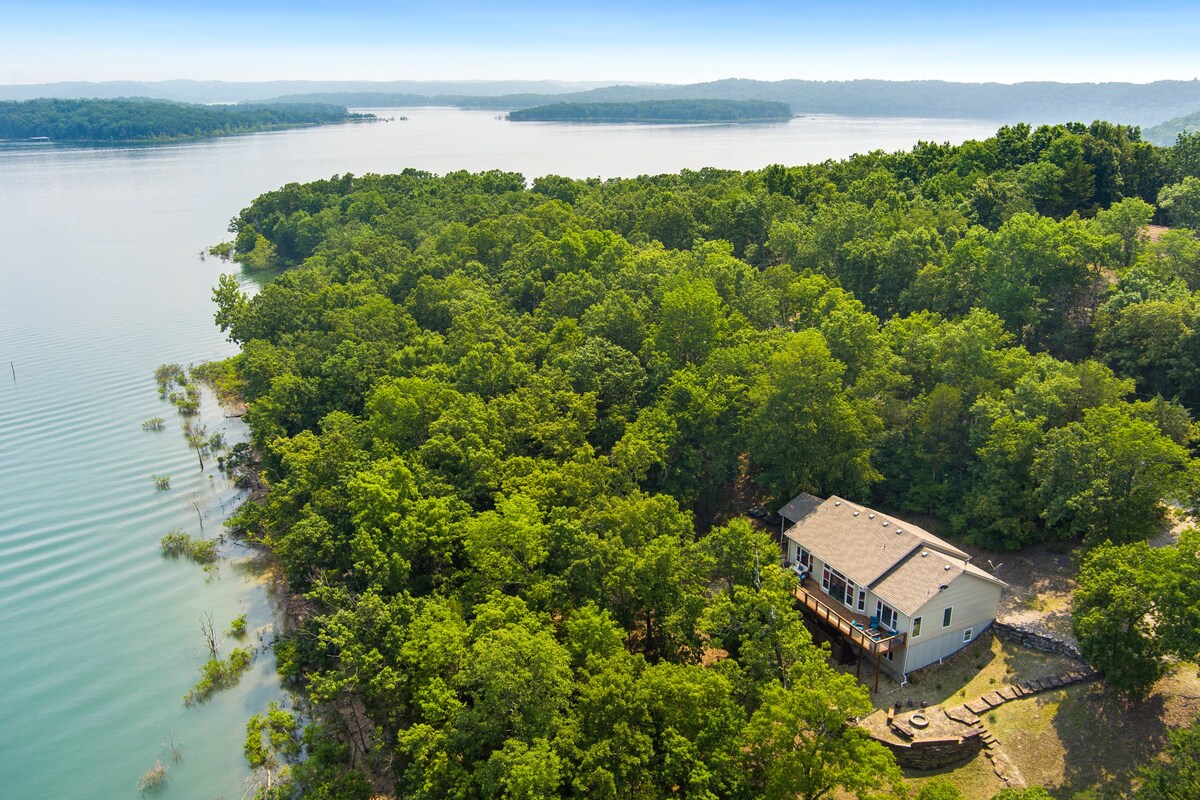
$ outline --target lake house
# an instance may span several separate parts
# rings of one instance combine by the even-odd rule
[[[881,669],[902,681],[908,673],[947,657],[971,642],[994,622],[1004,582],[970,563],[971,555],[914,525],[834,496],[824,500],[805,492],[780,509],[784,563],[802,579],[795,596],[821,639],[828,639],[844,662],[857,655],[860,675],[862,659],[874,660],[876,690]]]

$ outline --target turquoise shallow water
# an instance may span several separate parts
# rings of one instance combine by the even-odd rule
[[[409,121],[274,133],[184,145],[97,149],[0,144],[0,798],[134,798],[140,775],[159,758],[170,764],[165,798],[241,798],[245,773],[241,752],[245,720],[279,695],[269,655],[262,656],[238,687],[195,709],[181,703],[205,657],[198,618],[209,612],[220,627],[245,611],[255,633],[269,627],[273,615],[267,593],[239,552],[211,579],[189,562],[163,560],[157,542],[172,527],[200,533],[191,499],[201,506],[209,536],[238,498],[215,469],[202,473],[180,434],[175,410],[158,398],[152,375],[158,364],[195,362],[228,355],[234,349],[212,325],[211,288],[227,265],[197,257],[200,250],[227,237],[227,221],[256,195],[284,184],[344,173],[501,168],[527,175],[624,176],[708,166],[744,169],[775,163],[806,163],[879,148],[893,151],[923,139],[958,141],[992,134],[996,126],[980,121],[813,118],[762,126],[583,126],[507,123],[489,112],[406,108]],[[212,431],[241,432],[209,401],[200,419]],[[156,415],[168,419],[164,433],[145,433],[140,422]],[[171,491],[155,492],[150,475],[170,474]],[[170,763],[166,742],[182,746],[182,761]]]
[[[133,153],[16,153],[0,152],[0,238],[3,242],[0,329],[0,582],[0,795],[13,798],[134,797],[140,775],[160,758],[169,763],[168,797],[241,797],[245,770],[239,748],[245,719],[280,694],[267,653],[238,687],[199,707],[184,708],[181,697],[195,681],[205,654],[198,617],[210,612],[219,627],[245,612],[255,633],[272,623],[267,594],[235,547],[224,548],[237,561],[223,564],[211,578],[191,562],[164,560],[157,539],[174,527],[201,534],[194,502],[205,517],[204,535],[215,536],[239,496],[216,470],[201,472],[180,431],[178,414],[157,395],[152,372],[159,362],[196,362],[233,352],[210,321],[206,297],[220,267],[195,257],[206,227],[171,209],[170,172]],[[241,428],[210,401],[202,408],[201,423],[236,440]],[[157,415],[168,419],[162,433],[143,432],[140,421]],[[170,474],[171,490],[156,492],[150,475]],[[172,740],[182,748],[182,760],[173,764],[164,743]]]

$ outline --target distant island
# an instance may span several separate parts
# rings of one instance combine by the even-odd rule
[[[635,102],[557,103],[512,111],[507,116],[512,121],[561,121],[595,123],[690,123],[778,121],[793,118],[792,109],[787,103],[773,101],[751,100],[696,99],[692,100],[652,100]]]
[[[349,113],[345,107],[336,105],[287,103],[240,105],[201,105],[137,98],[109,99],[41,99],[0,103],[0,139],[94,142],[164,141],[233,135],[253,132],[377,119],[373,115]]]

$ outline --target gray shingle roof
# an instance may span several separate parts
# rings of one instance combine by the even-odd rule
[[[780,509],[778,513],[784,519],[793,523],[798,522],[806,517],[818,508],[823,503],[821,499],[808,493],[801,493]]]
[[[922,548],[887,574],[871,588],[877,595],[899,611],[910,616],[922,606],[927,600],[964,573],[966,564],[961,559],[954,559],[929,548]]]
[[[869,587],[873,592],[903,613],[911,614],[943,586],[969,571],[976,576],[1003,585],[1001,582],[969,563],[969,554],[916,526],[836,497],[831,497],[814,507],[785,532],[786,536],[862,587]],[[802,495],[783,508],[787,509],[803,498],[818,500],[810,495]]]

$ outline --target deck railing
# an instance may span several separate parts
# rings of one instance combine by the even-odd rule
[[[906,633],[890,633],[884,630],[874,631],[856,626],[854,618],[845,616],[834,607],[824,602],[815,594],[807,590],[801,585],[795,591],[796,598],[808,609],[815,613],[818,617],[832,625],[861,648],[872,655],[881,655],[901,648],[905,642]]]

